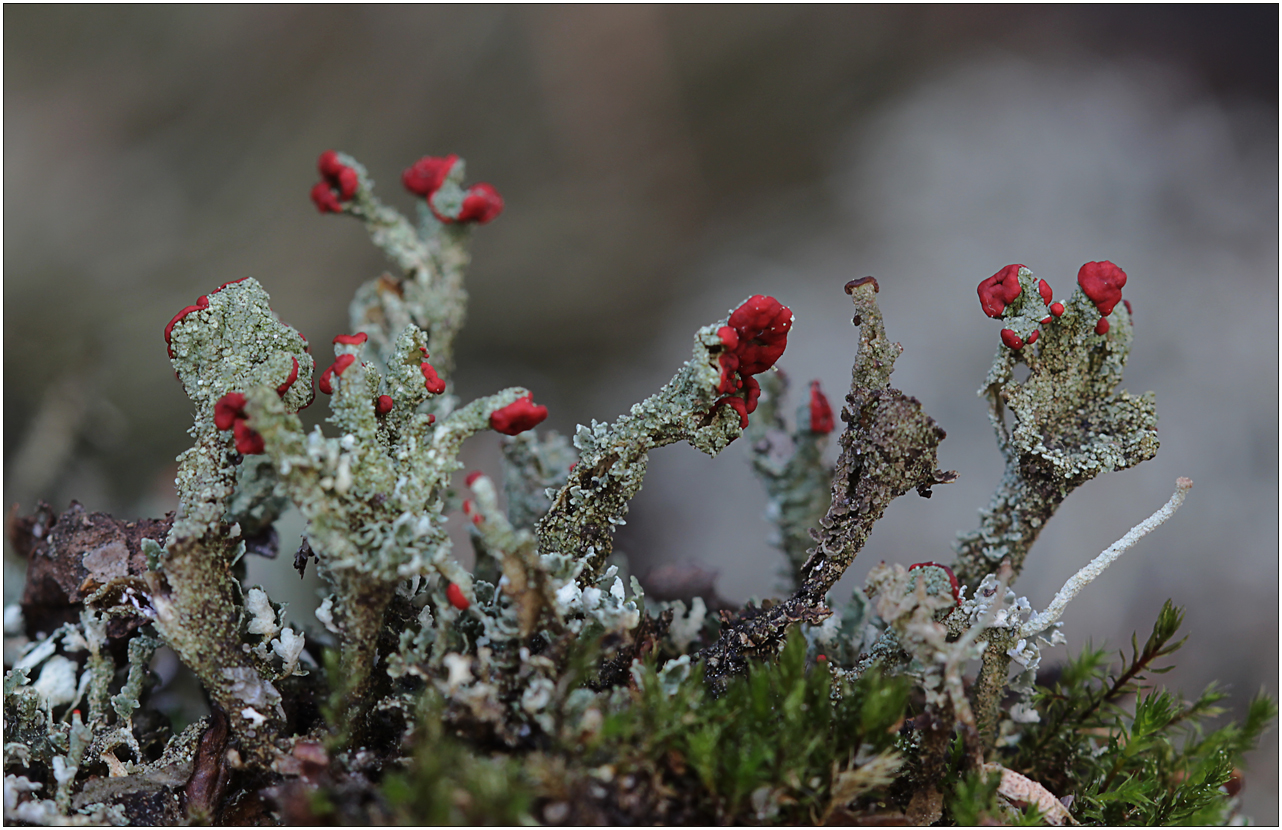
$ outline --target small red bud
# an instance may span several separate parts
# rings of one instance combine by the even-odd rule
[[[1038,289],[1039,293],[1045,304],[1049,305],[1053,297],[1053,291],[1045,280],[1039,280]]]
[[[446,384],[437,374],[434,368],[428,362],[424,361],[421,365],[421,371],[425,379],[425,387],[430,393],[439,395],[444,392],[446,388]]]
[[[393,399],[387,395],[380,395],[376,401],[375,408],[377,415],[385,415],[393,409],[394,403]]]
[[[477,470],[469,473],[465,480],[467,486],[471,487],[477,480],[485,475],[482,471]]]
[[[471,606],[469,601],[457,584],[453,583],[449,583],[446,592],[447,597],[451,605],[462,612],[466,610]]]
[[[547,406],[533,404],[532,392],[510,404],[495,411],[490,415],[489,422],[493,430],[507,435],[515,435],[533,428],[546,419],[548,413]]]
[[[984,313],[993,318],[999,318],[1003,313],[1007,305],[1020,295],[1021,289],[1018,279],[1018,271],[1025,266],[1013,264],[1005,267],[991,277],[980,282],[977,290]]]
[[[1063,315],[1065,309],[1062,303],[1056,302],[1049,306],[1050,311],[1055,317],[1059,317]]]
[[[1095,326],[1094,330],[1097,335],[1104,335],[1109,331],[1110,325],[1108,321],[1105,317],[1101,317]]]
[[[1000,333],[1001,339],[1004,345],[1013,350],[1018,350],[1023,347],[1024,342],[1013,330],[1007,329],[1002,329]]]
[[[821,390],[819,380],[811,382],[811,394],[809,406],[810,423],[809,427],[811,432],[818,434],[828,434],[834,429],[834,421],[832,409],[826,397]]]
[[[1040,324],[1046,324],[1052,321],[1053,317],[1049,315],[1041,320],[1040,319]]]
[[[320,181],[312,188],[310,197],[320,213],[339,213],[343,210],[341,204],[329,185],[327,181]]]
[[[362,345],[367,341],[368,335],[363,332],[355,334],[341,334],[336,336],[333,340],[333,344],[352,345]]]
[[[1038,338],[1040,331],[1034,330],[1029,336],[1025,342],[1028,344],[1033,344]]]
[[[325,370],[318,382],[318,387],[320,391],[326,394],[332,394],[331,376],[337,376],[342,374],[342,372],[356,360],[355,356],[349,354],[340,356],[336,359],[334,364]]]
[[[487,183],[479,183],[469,188],[462,204],[461,209],[455,221],[460,222],[475,222],[479,224],[485,224],[493,220],[503,211],[504,201],[495,188]]]

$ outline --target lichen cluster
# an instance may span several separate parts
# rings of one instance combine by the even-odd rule
[[[935,461],[945,431],[890,379],[901,347],[888,338],[871,277],[847,283],[859,333],[834,464],[824,450],[837,421],[817,382],[790,425],[786,381],[774,368],[794,324],[791,311],[772,297],[755,296],[694,334],[691,357],[663,388],[612,423],[580,426],[572,439],[535,429],[548,412],[521,387],[462,402],[453,393],[453,344],[467,313],[463,277],[472,229],[499,216],[504,202],[490,184],[466,186],[458,157],[421,158],[401,178],[419,202],[416,223],[375,198],[369,173],[349,155],[324,153],[312,197],[319,210],[360,219],[397,269],[359,287],[328,368],[320,372],[307,339],[275,317],[263,286],[251,277],[226,284],[181,311],[164,330],[170,359],[194,407],[193,446],[179,457],[179,511],[162,521],[122,522],[77,506],[58,517],[47,507],[10,525],[10,539],[30,560],[24,603],[5,610],[5,820],[29,823],[607,823],[936,823],[1039,818],[1048,822],[1227,821],[1241,758],[1275,714],[1270,700],[1256,699],[1245,722],[1206,736],[1177,734],[1217,711],[1214,691],[1189,704],[1140,683],[1173,648],[1179,612],[1166,608],[1148,644],[1108,679],[1101,653],[1088,651],[1051,681],[1041,674],[1067,603],[1129,546],[1173,514],[1192,484],[1181,478],[1173,501],[1081,570],[1041,614],[1011,589],[1038,534],[1068,493],[1097,475],[1151,459],[1157,448],[1153,398],[1118,391],[1133,332],[1121,294],[1127,275],[1111,263],[1087,263],[1066,303],[1026,267],[1012,264],[978,286],[982,310],[1005,326],[984,390],[1007,470],[977,530],[960,538],[954,563],[879,564],[847,602],[830,595],[892,500],[954,481]],[[700,595],[653,601],[613,552],[613,536],[644,481],[649,450],[681,441],[714,456],[742,436],[762,483],[784,561],[786,597],[712,614]],[[314,565],[329,587],[314,621],[290,619],[266,586],[245,584],[243,556],[277,552],[276,520],[292,505],[307,521],[294,566]],[[171,652],[202,685],[211,714],[177,730],[156,709],[160,651]],[[462,442],[490,428],[502,434],[503,469],[456,476]],[[463,568],[444,525],[456,513],[468,519],[476,565]],[[305,431],[297,413],[318,396],[328,401],[329,427]],[[1134,714],[1118,705],[1138,690]]]

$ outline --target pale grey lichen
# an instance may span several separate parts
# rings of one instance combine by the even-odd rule
[[[980,394],[988,398],[990,417],[1006,462],[1004,475],[976,531],[959,536],[955,571],[960,582],[973,587],[1002,561],[1009,558],[1014,577],[1018,576],[1029,549],[1057,507],[1072,490],[1101,473],[1125,469],[1155,456],[1158,446],[1154,399],[1152,393],[1136,396],[1118,389],[1134,334],[1128,310],[1120,302],[1108,318],[1110,328],[1102,336],[1094,331],[1101,314],[1080,288],[1074,291],[1058,318],[1050,313],[1038,293],[1038,280],[1027,267],[1019,269],[1020,294],[1007,308],[1001,321],[1026,340],[1041,319],[1039,339],[1017,350],[1001,344]],[[1024,363],[1030,371],[1023,383],[1016,380],[1014,370],[1017,363]]]

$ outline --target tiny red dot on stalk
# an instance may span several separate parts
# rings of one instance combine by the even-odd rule
[[[1023,339],[1018,336],[1013,330],[1007,329],[1002,329],[1000,333],[1001,339],[1004,345],[1013,350],[1018,350],[1022,348],[1024,344]]]
[[[1039,293],[1045,304],[1049,305],[1053,298],[1053,293],[1048,283],[1044,280],[1039,280],[1038,287]]]
[[[380,395],[377,399],[375,405],[376,414],[381,415],[385,415],[393,409],[394,403],[393,399],[387,395]]]
[[[434,368],[427,361],[421,363],[420,368],[425,380],[425,387],[429,393],[440,395],[446,390],[446,383],[437,374]]]
[[[1065,310],[1065,308],[1062,303],[1057,302],[1050,304],[1049,309],[1054,317],[1058,317],[1062,316]]]
[[[1104,335],[1110,330],[1110,325],[1107,319],[1102,316],[1094,328],[1095,333],[1098,335]]]
[[[464,594],[461,588],[457,584],[450,582],[446,591],[447,598],[452,606],[461,611],[467,610],[470,606],[470,602]]]
[[[350,345],[361,345],[368,341],[368,336],[364,331],[356,334],[342,334],[335,336],[332,342],[335,344]]]
[[[1053,317],[1048,315],[1048,316],[1040,320],[1039,322],[1044,325],[1052,321]]]
[[[834,420],[832,408],[827,398],[823,393],[818,380],[813,380],[810,386],[810,396],[809,409],[810,421],[809,428],[811,432],[818,434],[828,434],[834,429]]]
[[[341,204],[327,182],[323,181],[314,185],[310,193],[311,199],[320,213],[339,213],[343,210]]]
[[[1028,337],[1025,343],[1031,345],[1038,339],[1040,331],[1034,330]]]

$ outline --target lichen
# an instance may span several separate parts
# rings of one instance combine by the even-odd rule
[[[1210,823],[1232,819],[1236,804],[1220,792],[1277,710],[1265,697],[1252,702],[1245,720],[1202,737],[1197,719],[1218,714],[1214,689],[1191,703],[1148,689],[1129,714],[1116,704],[1175,650],[1181,614],[1168,603],[1146,645],[1109,676],[1100,651],[1070,660],[1052,690],[1039,675],[1069,603],[1117,557],[1173,514],[1192,484],[1181,478],[1171,502],[1079,570],[1042,613],[1011,589],[1040,530],[1067,494],[1096,475],[1147,460],[1157,451],[1153,397],[1117,391],[1133,333],[1118,266],[1087,262],[1067,303],[1022,265],[1009,265],[978,285],[981,310],[1001,322],[1000,347],[983,389],[1007,470],[978,530],[960,539],[955,562],[878,563],[847,602],[830,595],[892,500],[913,490],[925,497],[957,476],[936,466],[943,429],[890,379],[901,347],[887,336],[872,277],[847,283],[859,332],[835,465],[824,460],[827,436],[838,424],[817,381],[789,423],[786,376],[773,368],[784,352],[794,316],[779,300],[757,294],[695,334],[691,357],[664,387],[613,422],[579,426],[573,439],[535,430],[549,413],[519,386],[464,402],[453,391],[454,342],[467,313],[462,278],[473,228],[499,217],[503,200],[488,183],[468,184],[457,156],[420,158],[401,178],[419,202],[415,223],[375,198],[373,178],[352,156],[326,151],[311,196],[319,211],[356,217],[397,269],[359,287],[329,367],[319,372],[306,339],[278,319],[257,280],[229,282],[181,311],[164,330],[169,356],[194,406],[193,446],[179,457],[179,512],[162,521],[123,522],[73,506],[11,521],[10,536],[33,563],[21,606],[5,608],[5,821],[111,824],[264,823],[978,823],[1026,819]],[[644,479],[650,450],[682,441],[713,457],[741,436],[766,493],[789,596],[729,608],[712,594],[646,593],[612,544]],[[278,551],[275,522],[292,506],[307,522],[295,567],[314,559],[328,592],[312,621],[291,619],[265,586],[246,583],[243,556]],[[159,710],[154,669],[168,648],[202,683],[210,713],[179,732]],[[473,470],[457,484],[462,443],[486,429],[501,433],[502,470]],[[461,512],[477,559],[469,571],[455,555],[446,523]],[[313,379],[329,404],[328,426],[306,431],[297,412],[314,400]]]

